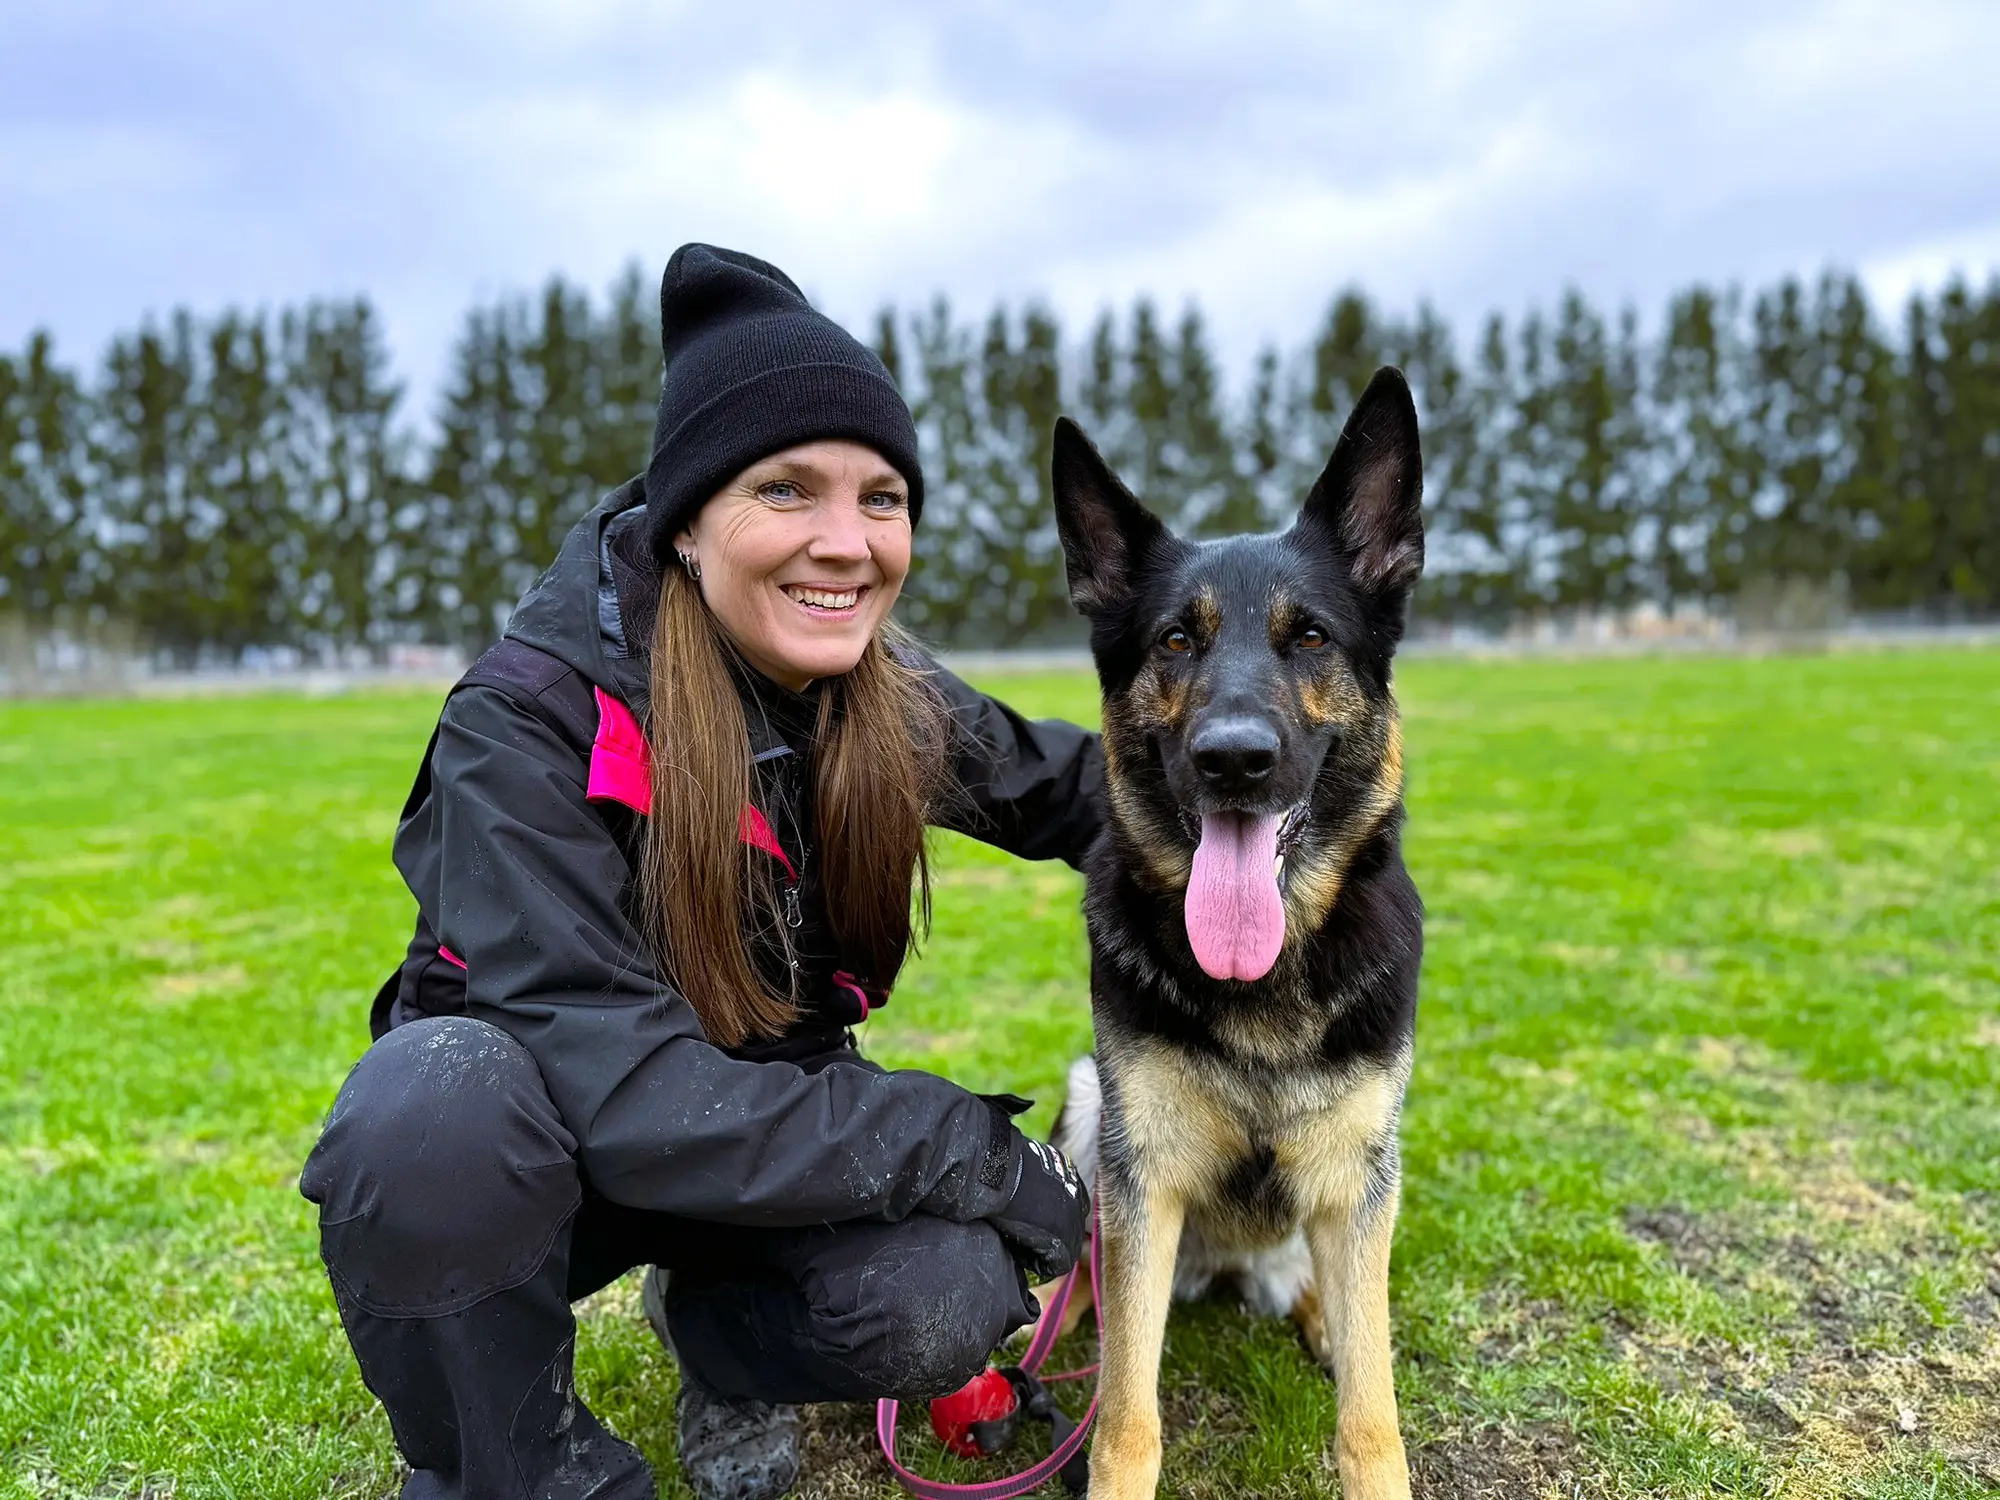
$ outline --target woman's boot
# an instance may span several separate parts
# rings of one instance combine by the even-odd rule
[[[700,1386],[676,1355],[680,1370],[680,1391],[675,1405],[681,1472],[701,1500],[777,1500],[791,1491],[797,1480],[800,1466],[800,1423],[798,1406],[717,1396]],[[665,1293],[669,1272],[656,1266],[646,1274],[641,1299],[648,1319],[669,1354],[675,1353],[665,1314]]]

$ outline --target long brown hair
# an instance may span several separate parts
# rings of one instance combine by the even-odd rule
[[[748,946],[758,936],[775,936],[790,957],[792,935],[782,916],[775,860],[739,839],[739,818],[752,793],[747,726],[729,665],[730,644],[692,579],[670,567],[665,574],[652,643],[650,749],[653,801],[642,858],[642,913],[658,960],[694,1008],[710,1041],[726,1047],[781,1034],[799,1011],[796,970],[788,992],[774,990],[757,971]],[[886,620],[856,666],[822,688],[814,757],[814,842],[828,918],[844,964],[874,985],[891,984],[919,933],[928,934],[932,898],[924,828],[948,788],[949,713],[941,697],[897,649],[908,637]]]

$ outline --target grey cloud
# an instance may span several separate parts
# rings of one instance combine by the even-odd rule
[[[1140,290],[1202,298],[1235,358],[1265,337],[1295,342],[1337,285],[1359,282],[1398,306],[1430,295],[1464,326],[1488,307],[1550,301],[1566,281],[1649,308],[1690,278],[1757,278],[1829,264],[1913,265],[1944,244],[2000,257],[2000,109],[1979,61],[2000,55],[2000,11],[1983,3],[1429,6],[873,5],[468,4],[73,6],[10,12],[0,27],[0,346],[48,323],[76,358],[149,309],[369,290],[385,308],[405,370],[429,387],[466,303],[562,270],[600,283],[631,255],[655,265],[681,238],[734,237],[782,261],[844,318],[944,290],[969,303],[1044,293],[1075,317]],[[852,133],[850,156],[828,161],[820,134]],[[844,191],[868,213],[824,206]]]

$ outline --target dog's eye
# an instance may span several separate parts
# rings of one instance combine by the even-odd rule
[[[1308,627],[1297,637],[1297,643],[1301,648],[1309,650],[1318,650],[1327,644],[1327,639],[1324,633],[1317,627]]]
[[[1161,639],[1162,646],[1170,652],[1179,654],[1191,651],[1193,643],[1190,636],[1182,629],[1175,627],[1166,632]]]

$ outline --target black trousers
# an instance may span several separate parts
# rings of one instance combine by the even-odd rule
[[[368,1387],[382,1402],[411,1471],[403,1500],[618,1500],[655,1494],[653,1478],[636,1450],[607,1433],[576,1397],[573,1374],[575,1323],[569,1305],[639,1264],[671,1268],[666,1317],[684,1376],[721,1395],[784,1402],[930,1397],[955,1390],[980,1370],[993,1347],[1035,1315],[1024,1280],[995,1230],[919,1214],[897,1223],[857,1222],[797,1229],[750,1229],[631,1209],[598,1197],[578,1169],[575,1140],[553,1106],[532,1055],[497,1027],[464,1018],[438,1018],[402,1025],[372,1046],[346,1080],[301,1178],[301,1192],[320,1207],[322,1251],[340,1315]],[[805,1065],[867,1066],[850,1050]]]

